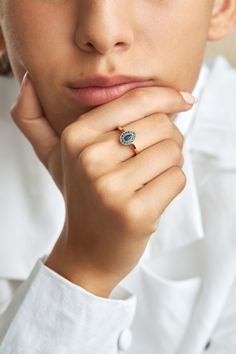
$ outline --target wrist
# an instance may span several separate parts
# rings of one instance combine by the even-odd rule
[[[61,239],[59,239],[56,244],[54,248],[47,258],[43,264],[54,271],[71,282],[83,288],[87,291],[97,296],[108,298],[113,288],[117,285],[119,281],[112,276],[104,272],[100,272],[93,266],[87,262],[81,262],[80,257],[79,256],[75,257],[74,253],[67,247],[63,243]]]

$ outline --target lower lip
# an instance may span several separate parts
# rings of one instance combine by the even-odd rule
[[[134,82],[107,87],[100,87],[96,86],[92,87],[93,86],[82,88],[66,88],[67,93],[78,103],[93,106],[104,104],[118,98],[133,88],[149,86],[153,85],[153,81],[147,81]]]

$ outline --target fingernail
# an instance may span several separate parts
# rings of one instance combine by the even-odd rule
[[[26,72],[23,77],[21,84],[21,92],[23,88],[25,86],[26,86],[29,81],[29,79],[28,72]]]
[[[17,103],[22,97],[22,95],[24,87],[26,86],[29,80],[28,75],[27,76],[28,72],[27,71],[24,75],[20,85],[20,89],[17,97]]]
[[[197,102],[199,100],[191,94],[187,92],[180,92],[180,93],[187,104],[193,104]]]

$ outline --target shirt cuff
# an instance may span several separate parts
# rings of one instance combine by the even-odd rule
[[[136,297],[121,287],[117,286],[112,292],[109,298],[99,297],[76,285],[44,265],[41,259],[39,259],[27,280],[23,283],[23,287],[19,291],[9,309],[9,316],[12,320],[3,340],[0,352],[6,354],[14,352],[15,354],[22,353],[26,354],[34,352],[41,353],[45,352],[61,354],[73,354],[78,353],[89,354],[93,353],[100,354],[109,354],[118,353],[121,349],[122,335],[127,337],[127,331],[131,324],[135,313],[136,303]]]

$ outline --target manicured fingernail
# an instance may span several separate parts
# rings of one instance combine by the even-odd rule
[[[23,77],[21,84],[21,92],[23,88],[25,86],[26,86],[29,81],[29,77],[28,72],[26,72]]]
[[[199,100],[191,94],[187,92],[180,92],[180,93],[187,104],[193,104],[197,102]]]
[[[17,97],[17,101],[19,101],[22,97],[22,93],[23,95],[24,88],[27,84],[29,80],[28,79],[28,73],[27,71],[24,75],[20,85],[20,89]]]

